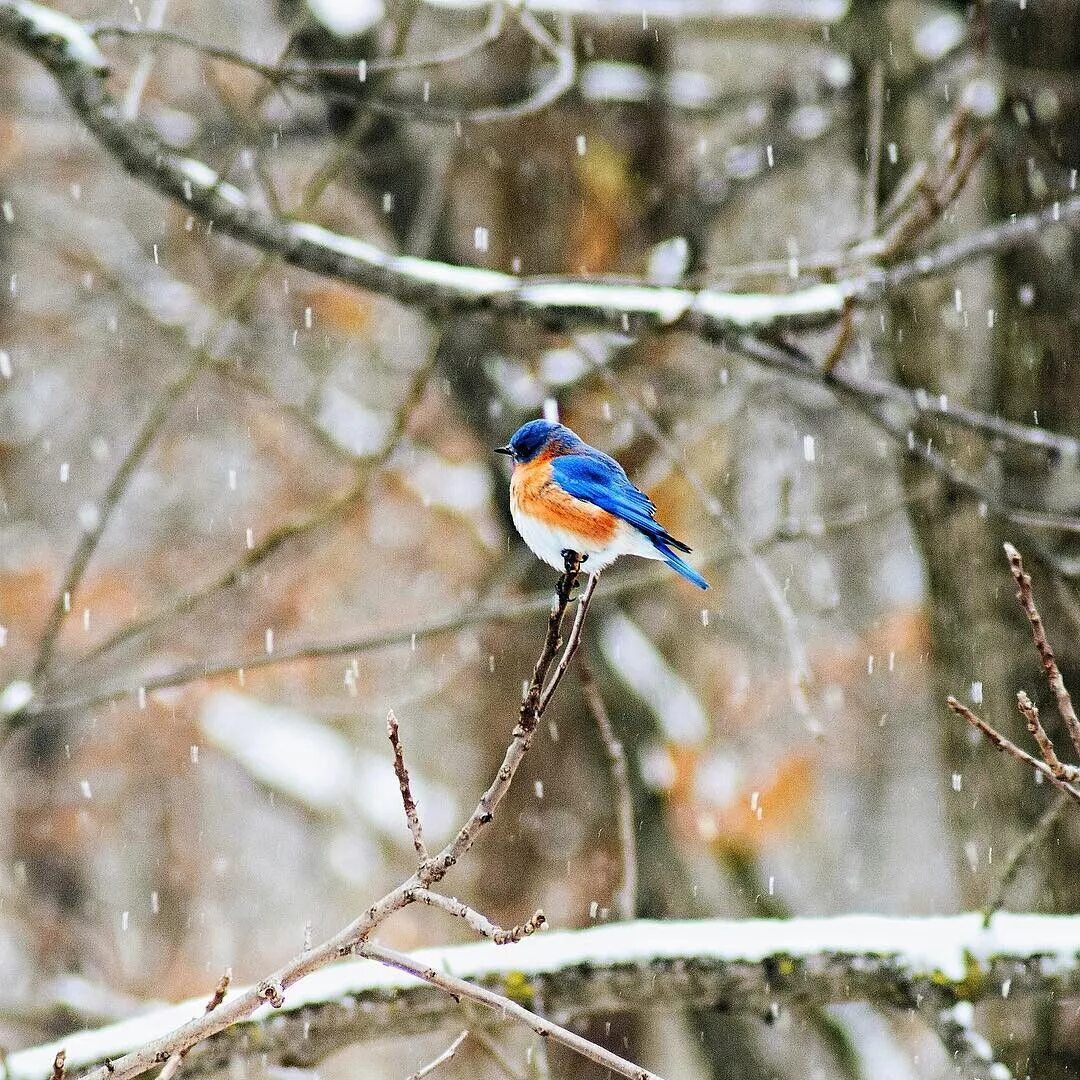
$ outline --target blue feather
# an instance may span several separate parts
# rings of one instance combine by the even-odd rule
[[[631,482],[620,464],[609,456],[584,444],[580,452],[557,456],[550,461],[553,478],[568,494],[602,508],[637,529],[649,539],[668,565],[700,588],[708,589],[708,583],[671,549],[689,553],[690,548],[667,532],[655,519],[655,507],[651,500]]]

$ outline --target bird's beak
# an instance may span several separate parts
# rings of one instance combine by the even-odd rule
[[[505,446],[494,448],[494,452],[505,455],[509,456],[513,456],[513,449],[509,445]]]

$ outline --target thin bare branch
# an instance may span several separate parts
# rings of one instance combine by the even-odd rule
[[[422,1080],[434,1072],[442,1065],[452,1060],[457,1051],[469,1036],[471,1032],[467,1029],[461,1032],[446,1049],[424,1066],[410,1075],[406,1080]]]
[[[539,713],[543,713],[567,670],[580,645],[584,621],[600,578],[599,572],[589,575],[586,586],[580,597],[572,628],[567,640],[563,654],[554,673],[539,698]],[[572,562],[568,558],[568,565]]]
[[[130,1080],[246,1017],[265,1003],[281,1009],[289,988],[305,976],[359,950],[373,931],[388,917],[414,902],[417,889],[429,889],[443,879],[472,847],[485,827],[491,823],[532,743],[543,712],[541,694],[559,654],[563,621],[580,573],[580,556],[567,552],[565,572],[559,578],[544,643],[525,692],[502,764],[466,821],[450,841],[406,879],[327,940],[291,959],[262,981],[226,1000],[217,1008],[87,1073],[81,1080]]]
[[[387,726],[388,736],[393,750],[395,774],[397,778],[405,814],[415,850],[421,865],[430,857],[423,838],[423,831],[405,760],[399,732],[399,725],[394,712],[390,710],[387,717]]]
[[[215,663],[204,661],[184,665],[163,675],[105,689],[78,698],[55,695],[28,704],[19,715],[30,715],[44,707],[60,712],[82,711],[138,694],[305,660],[351,656],[425,639],[483,623],[517,621],[550,608],[550,595],[544,590],[518,600],[501,596],[465,610],[437,615],[425,621],[348,640],[311,643],[292,649],[278,649],[271,655],[261,654]],[[858,508],[850,513],[807,525],[803,530],[786,525],[754,546],[758,552],[801,539],[814,539],[895,514],[920,500],[883,504],[875,508]],[[646,567],[639,570],[609,574],[605,587],[604,600],[614,599],[670,580],[670,570],[665,567]],[[727,548],[705,553],[701,561],[704,567],[719,565],[737,556]]]
[[[1053,801],[1046,807],[1033,827],[1020,839],[1009,853],[997,883],[987,902],[984,914],[984,925],[989,926],[994,914],[1002,908],[1009,889],[1015,880],[1022,866],[1032,851],[1041,846],[1048,838],[1070,803],[1070,796],[1060,790]]]
[[[499,945],[515,943],[548,925],[543,911],[538,910],[524,922],[506,930],[494,923],[481,913],[454,897],[450,897],[428,889],[416,889],[412,895],[413,900],[443,911],[466,922],[477,933]]]
[[[658,1074],[629,1062],[608,1050],[554,1023],[531,1012],[511,999],[428,966],[410,956],[365,940],[357,949],[359,954],[401,971],[406,972],[447,992],[457,1000],[469,1000],[485,1006],[503,1015],[510,1016],[526,1025],[543,1037],[559,1043],[599,1066],[631,1080],[661,1080]]]
[[[612,779],[622,865],[622,878],[616,896],[615,908],[623,920],[635,918],[637,907],[638,874],[635,813],[625,748],[616,735],[601,693],[597,684],[585,648],[578,652],[578,677],[584,699],[597,727],[608,761]]]
[[[1017,696],[1018,709],[1025,720],[1029,731],[1033,737],[1045,762],[1058,778],[1075,783],[1080,777],[1080,768],[1061,762],[1057,755],[1051,739],[1042,724],[1038,709],[1024,691],[1018,691]]]

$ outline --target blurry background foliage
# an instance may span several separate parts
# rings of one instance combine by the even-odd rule
[[[499,761],[542,631],[542,614],[427,632],[428,624],[550,588],[554,575],[529,555],[509,525],[505,464],[489,451],[554,398],[565,423],[618,458],[656,501],[661,519],[702,554],[714,590],[701,595],[671,574],[622,592],[603,582],[585,639],[603,696],[630,758],[640,850],[642,916],[948,912],[985,904],[1007,853],[1051,797],[973,739],[942,707],[952,691],[1012,733],[1014,689],[1042,690],[999,547],[1009,529],[940,482],[821,386],[791,380],[680,332],[634,338],[560,333],[521,319],[424,313],[263,259],[133,180],[81,129],[44,71],[6,49],[0,88],[0,688],[33,674],[45,708],[9,734],[0,753],[0,1042],[14,1048],[131,1011],[138,1002],[206,993],[224,967],[252,980],[300,945],[307,922],[318,939],[398,880],[412,862],[383,731],[388,707],[401,719],[431,840],[443,840]],[[490,12],[371,0],[151,0],[150,5],[64,0],[68,14],[108,24],[149,20],[264,61],[360,58],[462,47],[462,60],[364,82],[343,74],[305,92],[171,44],[109,40],[120,88],[164,136],[266,204],[394,251],[529,274],[609,274],[775,292],[866,233],[868,130],[881,123],[877,202],[884,204],[915,162],[935,159],[935,133],[971,81],[1002,98],[972,177],[933,235],[952,236],[1069,195],[1080,159],[1078,13],[1062,0],[965,6],[896,0],[746,19],[573,17],[574,84],[544,110],[481,124],[373,109],[372,101],[432,102],[452,114],[525,99],[552,76],[552,61],[507,13],[497,38],[469,53]],[[844,361],[1013,419],[1080,436],[1077,238],[1051,231],[1036,245],[903,290],[855,317]],[[493,831],[460,869],[453,887],[507,926],[541,905],[556,927],[607,919],[620,876],[610,777],[593,721],[571,676]],[[948,1066],[915,1027],[866,1005],[774,1025],[726,1017],[619,1018],[592,1031],[632,1057],[644,1047],[676,1077],[848,1075],[937,1076]],[[1064,510],[1080,503],[1076,465],[929,424],[922,430],[962,462],[985,463],[1006,493]],[[1066,1075],[1080,1042],[1074,1007],[1043,1001],[999,1015],[995,1038],[1019,1074]],[[1017,909],[1076,912],[1078,823],[1072,814],[1022,868],[1008,898]],[[420,1043],[354,1048],[321,1068],[326,1077],[404,1075],[421,1062]],[[1035,572],[1066,675],[1077,668],[1075,586]],[[77,544],[111,512],[47,656],[40,647]],[[400,948],[467,936],[467,929],[411,909],[383,931]],[[339,639],[358,647],[239,672],[243,660]],[[786,619],[807,655],[809,708],[796,707]],[[491,1060],[466,1047],[446,1075],[499,1076]],[[137,689],[190,663],[192,677],[158,691]],[[143,434],[146,453],[118,483],[115,471]],[[526,1038],[510,1031],[503,1049],[523,1067]],[[733,548],[758,544],[758,572]],[[808,339],[822,356],[835,332]]]

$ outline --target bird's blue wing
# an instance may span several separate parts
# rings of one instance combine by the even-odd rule
[[[551,462],[553,478],[570,495],[599,507],[634,526],[652,538],[666,538],[667,534],[654,519],[655,506],[646,495],[633,485],[622,468],[614,459],[596,452],[595,456],[575,454],[554,457]]]
[[[633,485],[620,465],[614,459],[590,448],[589,454],[560,455],[551,460],[552,477],[569,495],[598,506],[633,526],[650,539],[660,555],[673,569],[700,588],[709,589],[707,581],[675,553],[671,548],[690,553],[690,548],[667,532],[655,519],[655,506],[646,495]]]

